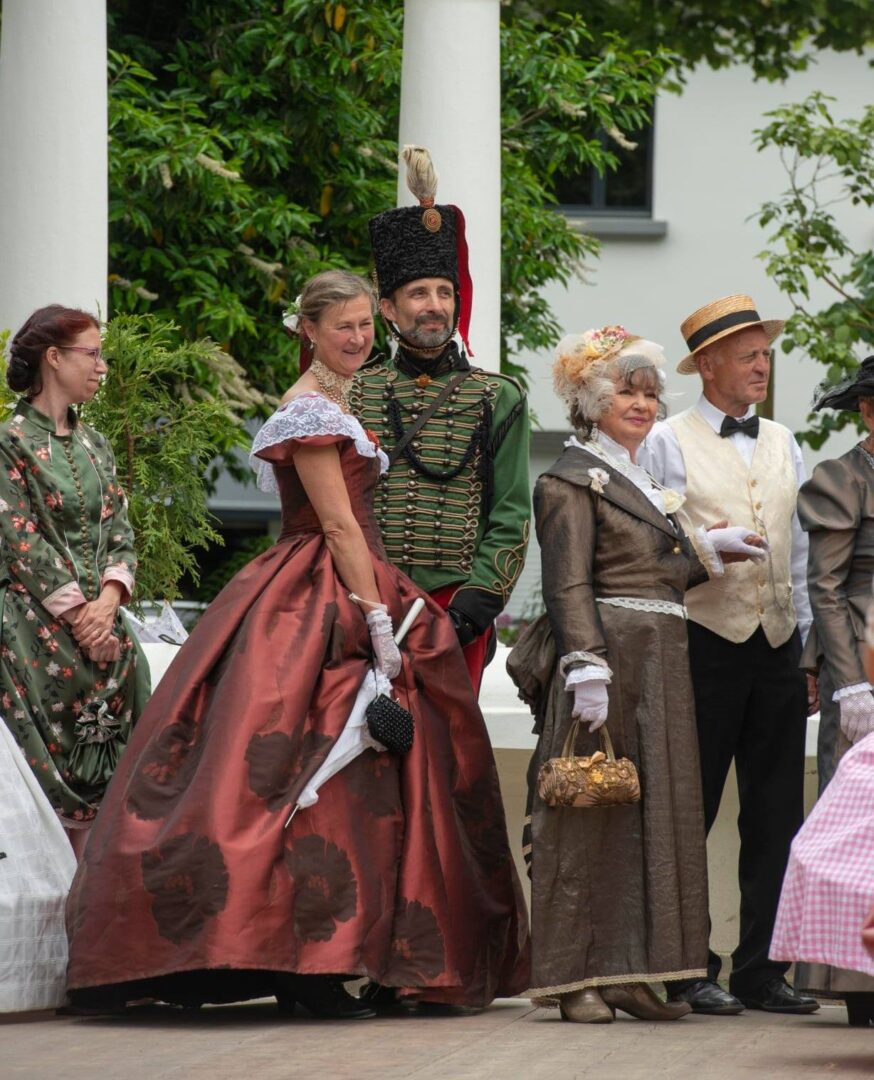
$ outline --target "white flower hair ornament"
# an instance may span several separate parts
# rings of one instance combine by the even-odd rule
[[[594,467],[587,470],[591,483],[591,489],[597,494],[601,494],[609,481],[610,477],[606,470],[598,467]]]
[[[300,309],[301,297],[300,293],[283,313],[283,317],[282,321],[285,328],[291,335],[298,335],[300,327]]]
[[[662,346],[631,333],[619,324],[564,337],[558,345],[552,370],[554,389],[571,409],[571,418],[575,424],[574,413],[591,423],[596,423],[610,407],[615,395],[616,379],[628,380],[635,371],[646,368],[656,371],[660,392],[663,388],[660,370],[665,360]]]

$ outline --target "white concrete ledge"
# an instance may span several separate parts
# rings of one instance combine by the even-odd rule
[[[532,732],[533,718],[528,708],[519,700],[516,688],[506,670],[506,662],[511,648],[499,644],[495,658],[485,672],[479,700],[493,747],[497,749],[518,749],[533,750],[536,745],[536,737]],[[815,759],[819,722],[819,712],[808,718],[805,756]]]

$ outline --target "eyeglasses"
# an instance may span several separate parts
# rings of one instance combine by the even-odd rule
[[[70,346],[56,346],[60,351],[79,351],[87,354],[95,364],[106,359],[101,348],[92,347]]]

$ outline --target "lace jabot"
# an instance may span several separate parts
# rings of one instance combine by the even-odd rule
[[[658,484],[643,467],[633,463],[627,450],[600,430],[584,443],[580,442],[574,434],[565,441],[565,447],[575,447],[586,451],[603,460],[637,487],[657,510],[664,515],[675,512],[684,500],[673,491]]]
[[[292,440],[324,435],[345,436],[352,441],[358,454],[364,457],[378,458],[381,474],[388,469],[388,460],[384,452],[377,449],[356,417],[345,413],[334,403],[315,391],[299,394],[280,408],[264,423],[254,438],[249,460],[250,465],[256,474],[257,484],[262,491],[278,495],[278,488],[272,464],[257,457],[257,451]]]

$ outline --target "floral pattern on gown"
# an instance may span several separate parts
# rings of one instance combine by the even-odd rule
[[[370,547],[379,592],[397,625],[421,590],[386,562],[371,504],[382,458],[359,424],[317,395],[302,395],[268,420],[273,436],[255,441],[269,466],[261,482],[275,482],[282,501],[282,533],[276,545],[244,568],[211,604],[157,688],[107,794],[73,886],[67,913],[71,940],[70,987],[80,993],[97,986],[124,999],[148,993],[169,1000],[231,1000],[272,993],[277,973],[364,975],[416,999],[477,1006],[524,989],[528,976],[527,918],[507,839],[494,759],[454,630],[442,610],[430,598],[403,643],[404,671],[394,684],[395,694],[416,718],[414,746],[403,758],[368,749],[320,787],[318,802],[298,811],[286,829],[289,811],[338,738],[371,662],[371,643],[363,615],[338,578],[320,524],[297,476],[293,456],[301,445],[336,444],[352,504]]]
[[[0,425],[0,710],[53,807],[71,823],[86,823],[93,817],[133,725],[149,693],[148,667],[120,613],[114,628],[122,646],[120,659],[102,669],[85,657],[63,621],[52,613],[53,601],[74,595],[93,601],[106,580],[119,580],[129,592],[133,589],[136,559],[124,492],[118,481],[112,452],[105,438],[71,416],[72,434],[56,435],[53,421],[22,400],[9,420]]]

